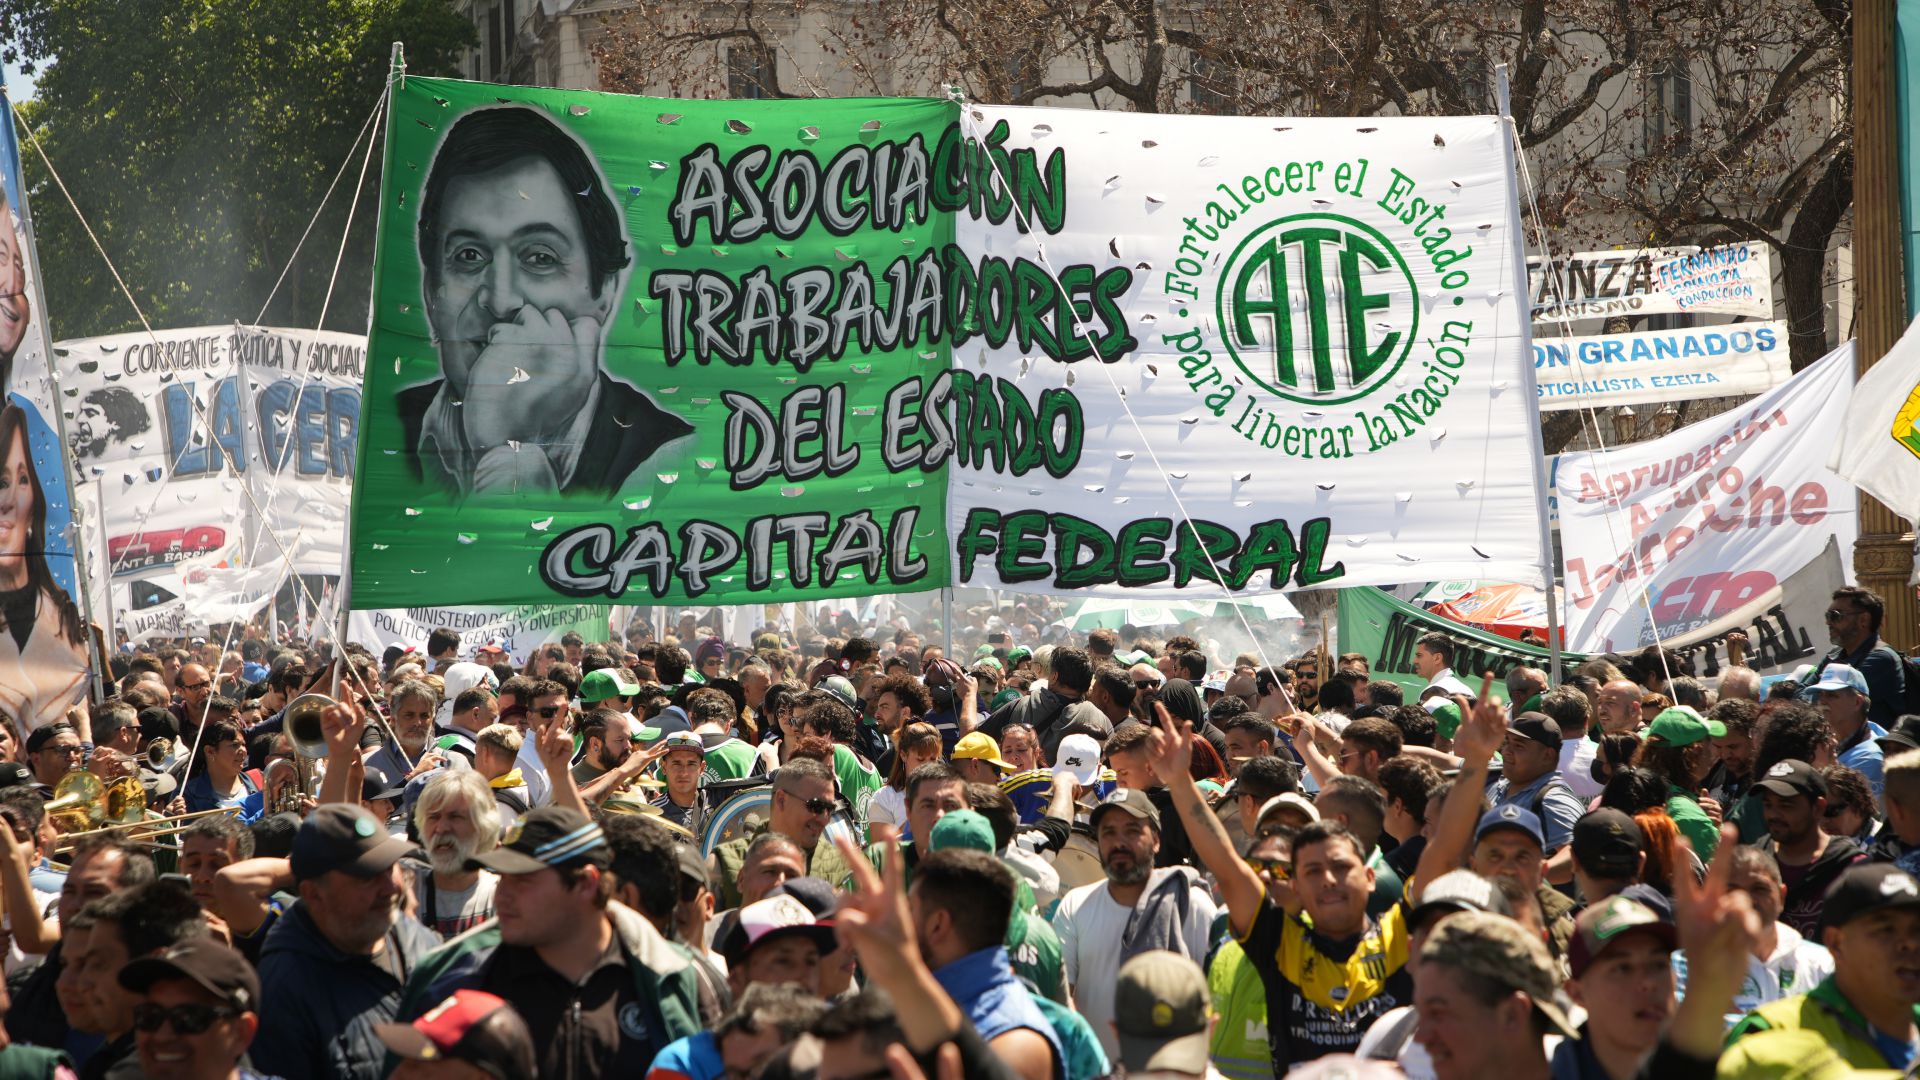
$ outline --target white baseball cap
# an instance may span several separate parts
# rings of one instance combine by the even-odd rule
[[[1055,754],[1054,775],[1069,774],[1079,786],[1092,787],[1100,771],[1101,751],[1099,744],[1092,736],[1082,733],[1067,735],[1060,741]]]

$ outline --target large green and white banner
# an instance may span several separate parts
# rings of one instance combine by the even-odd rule
[[[470,603],[782,602],[972,585],[1050,592],[1193,595],[1443,578],[1541,580],[1533,470],[1539,451],[1512,190],[1500,123],[1492,118],[1344,121],[1199,118],[969,107],[933,100],[684,102],[409,78],[394,90],[352,528],[354,608]]]

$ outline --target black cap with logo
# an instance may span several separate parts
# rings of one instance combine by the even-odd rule
[[[389,869],[402,857],[414,850],[414,845],[404,838],[391,836],[373,815],[357,804],[330,803],[317,808],[300,826],[294,837],[290,857],[290,868],[296,880],[312,880],[336,869],[355,877],[370,878]]]

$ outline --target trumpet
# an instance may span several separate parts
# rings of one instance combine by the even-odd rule
[[[321,717],[325,710],[338,704],[334,699],[320,693],[308,693],[296,698],[285,707],[283,728],[293,753],[292,763],[296,771],[295,785],[276,800],[274,812],[298,812],[301,798],[314,796],[317,792],[314,763],[328,754]]]
[[[63,776],[54,787],[55,797],[47,803],[45,810],[61,832],[71,834],[110,822],[119,825],[139,823],[145,815],[147,799],[145,788],[134,777],[119,777],[105,785],[89,771],[74,771]]]

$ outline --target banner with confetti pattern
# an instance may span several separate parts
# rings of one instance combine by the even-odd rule
[[[74,517],[55,411],[58,392],[49,364],[46,305],[37,277],[38,267],[10,101],[0,111],[0,272],[0,718],[20,734],[63,718],[70,707],[87,697],[89,653],[74,553]]]
[[[447,603],[781,602],[971,585],[1090,595],[1200,595],[1458,577],[1539,582],[1544,561],[1534,510],[1539,449],[1510,169],[1496,119],[1284,121],[967,107],[935,100],[675,101],[410,78],[393,90],[353,522],[352,607]]]

